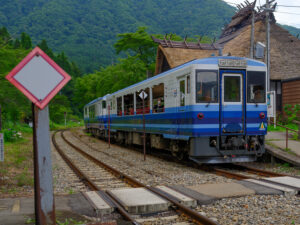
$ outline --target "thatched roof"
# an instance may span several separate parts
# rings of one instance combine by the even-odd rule
[[[252,20],[252,12],[254,11],[255,18],[255,22],[262,21],[264,21],[266,17],[266,12],[264,11],[257,11],[255,10],[256,0],[254,2],[250,3],[246,0],[245,3],[238,6],[239,10],[236,13],[232,18],[231,22],[226,26],[221,35],[217,43],[219,44],[223,44],[237,36],[238,36],[243,28],[251,24]],[[275,23],[276,21],[274,16],[273,13],[270,13],[270,19],[271,23]]]
[[[300,65],[299,61],[300,57],[300,40],[292,35],[286,30],[279,26],[275,24],[271,24],[270,46],[271,50],[270,55],[271,55],[270,64],[270,74],[272,80],[283,80],[293,78],[300,77]],[[223,54],[230,54],[235,56],[248,57],[250,56],[250,42],[251,26],[247,26],[240,30],[238,35],[224,44]],[[265,43],[266,37],[265,24],[261,21],[255,23],[255,35],[254,42],[260,42]],[[265,61],[265,58],[261,60],[261,61]]]
[[[246,2],[245,5],[239,6],[239,11],[232,17],[232,21],[225,28],[217,43],[212,44],[186,43],[186,41],[180,42],[171,41],[166,39],[162,40],[153,38],[154,41],[160,44],[157,51],[156,70],[156,74],[157,74],[197,58],[204,58],[209,57],[213,54],[218,56],[218,49],[223,47],[223,55],[230,54],[234,56],[246,57],[250,57],[250,47],[251,25],[252,12],[255,6],[255,2],[253,3]],[[271,51],[270,72],[272,80],[283,80],[300,77],[300,40],[288,33],[288,31],[277,25],[273,14],[271,12],[271,42],[270,40]],[[255,43],[259,42],[266,43],[265,20],[265,12],[256,12],[255,21],[255,36],[254,41]],[[264,57],[261,61],[267,61]]]
[[[182,41],[178,41],[168,40],[166,38],[162,39],[155,38],[154,36],[151,36],[153,41],[161,46],[165,48],[174,48],[189,49],[193,49],[212,50],[216,50],[220,48],[220,45],[214,42],[210,44],[206,43],[200,43],[200,39],[198,42],[186,42],[186,40]]]
[[[213,55],[218,55],[218,49],[215,49],[217,48],[206,50],[208,49],[198,49],[176,48],[164,47],[160,45],[159,44],[157,52],[156,65],[156,69],[155,74],[157,74],[185,63],[192,60],[200,58],[204,58],[209,57]]]

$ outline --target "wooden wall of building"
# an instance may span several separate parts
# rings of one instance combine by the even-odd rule
[[[282,83],[282,104],[283,108],[286,104],[296,105],[294,104],[300,104],[300,80],[295,80],[291,81],[286,81]]]

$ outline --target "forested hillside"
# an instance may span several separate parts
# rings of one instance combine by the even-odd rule
[[[27,122],[32,120],[31,103],[24,95],[5,79],[5,76],[33,49],[30,36],[23,32],[20,37],[15,39],[11,37],[6,28],[0,28],[0,103],[2,110],[2,119],[4,128],[11,127],[11,123]],[[46,53],[68,73],[72,76],[73,80],[50,102],[50,118],[53,122],[60,123],[64,120],[64,112],[67,112],[71,114],[79,114],[79,110],[76,104],[72,100],[74,89],[74,83],[77,77],[81,77],[81,73],[75,63],[67,61],[68,59],[63,52],[55,55],[48,46],[46,41],[42,40],[39,45]]]
[[[24,1],[12,0],[8,1],[0,0],[1,5],[0,10],[0,27],[5,25],[13,37],[17,37],[22,32],[28,33],[31,37],[34,44],[45,38],[51,48],[56,52],[64,51],[72,61],[75,61],[84,72],[91,72],[116,61],[116,56],[113,44],[115,43],[117,34],[128,32],[134,32],[140,26],[147,26],[149,33],[156,33],[160,34],[171,33],[175,33],[181,36],[207,35],[211,37],[219,35],[224,24],[229,22],[231,17],[234,13],[234,9],[221,0],[187,0],[183,1],[179,0],[162,0],[158,1],[148,0],[130,0],[126,1],[122,0],[28,0]]]

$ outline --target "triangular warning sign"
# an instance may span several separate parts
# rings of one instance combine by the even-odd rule
[[[265,126],[263,122],[261,122],[259,129],[260,130],[265,130]]]

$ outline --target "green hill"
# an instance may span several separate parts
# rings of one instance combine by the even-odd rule
[[[231,17],[235,9],[220,0],[187,0],[183,1],[179,0],[162,0],[158,1],[148,0],[42,0],[30,0],[22,1],[12,0],[8,1],[0,0],[1,4],[0,11],[0,27],[3,26],[7,27],[12,36],[17,37],[22,32],[27,32],[32,38],[34,44],[46,38],[50,48],[57,52],[64,51],[69,58],[77,63],[83,71],[90,72],[115,62],[116,55],[113,46],[116,40],[116,35],[120,33],[133,32],[140,26],[147,26],[150,33],[175,33],[182,36],[207,35],[211,37],[219,35],[224,24],[229,22]]]

